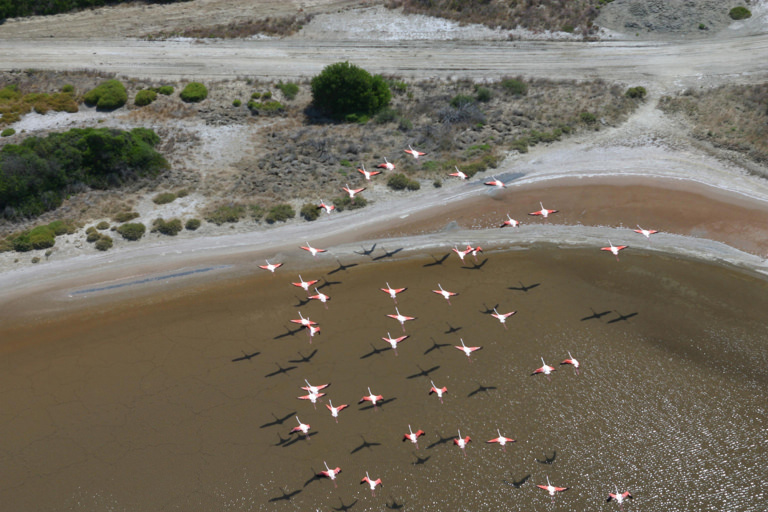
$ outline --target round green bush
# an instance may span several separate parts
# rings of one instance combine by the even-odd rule
[[[207,97],[208,93],[208,89],[202,83],[196,82],[192,82],[187,84],[180,94],[181,99],[186,102],[198,102],[203,100]]]
[[[311,203],[305,203],[300,210],[300,214],[305,220],[309,221],[313,221],[317,219],[319,215],[319,209],[315,204]]]
[[[501,81],[501,85],[507,92],[516,96],[526,95],[528,87],[526,83],[520,80],[508,78]]]
[[[105,251],[113,247],[113,240],[110,236],[102,235],[99,240],[96,241],[94,246],[97,250],[101,251]]]
[[[70,93],[74,92],[74,85],[70,84],[66,84],[62,87],[61,92],[66,93]]]
[[[33,249],[46,249],[52,247],[55,243],[55,233],[49,226],[45,225],[46,226],[38,226],[32,229],[29,233],[29,240]]]
[[[131,241],[135,241],[140,239],[144,235],[146,228],[143,223],[127,223],[123,224],[117,228],[117,232],[125,239]]]
[[[266,222],[270,224],[277,222],[284,222],[296,216],[295,210],[288,204],[280,204],[271,208],[267,214],[265,218]]]
[[[128,212],[121,212],[116,214],[111,218],[116,222],[123,223],[134,219],[140,216],[140,214],[136,212],[130,211]]]
[[[289,82],[290,83],[284,83],[280,82],[274,86],[279,89],[282,93],[286,100],[293,100],[299,92],[299,87],[297,84]]]
[[[0,136],[5,137],[7,137],[15,134],[16,132],[17,131],[13,128],[7,128],[1,131],[0,134]]]
[[[365,70],[348,62],[339,62],[325,67],[320,74],[311,79],[311,87],[314,106],[327,115],[335,119],[342,120],[353,114],[357,116],[365,116],[374,114],[384,107],[388,105],[391,99],[391,92],[383,78],[379,75],[373,76]]]
[[[594,124],[597,120],[596,116],[594,114],[585,111],[580,114],[580,120],[586,124]]]
[[[101,221],[96,225],[96,229],[101,230],[109,229],[110,225],[107,221]]]
[[[156,195],[152,199],[154,203],[159,205],[166,204],[173,202],[177,197],[177,195],[171,192],[161,193]]]
[[[491,100],[492,94],[489,88],[483,87],[478,87],[476,91],[476,97],[477,101],[483,102],[487,102]]]
[[[164,235],[173,236],[177,235],[182,229],[182,225],[181,220],[176,218],[166,221],[160,218],[154,221],[153,226],[153,231],[157,231]]]
[[[387,186],[394,190],[404,190],[408,185],[409,180],[404,174],[400,173],[393,174],[388,180]]]
[[[202,222],[198,219],[194,218],[186,221],[185,225],[185,229],[192,231],[196,230],[200,227],[201,223]]]
[[[142,90],[137,93],[135,99],[135,104],[138,106],[145,106],[151,104],[157,98],[157,94],[155,91],[147,89],[148,90]]]
[[[740,20],[748,18],[752,16],[752,13],[747,8],[742,6],[732,8],[729,12],[729,16],[735,20]]]
[[[263,93],[261,97],[263,99],[268,100],[272,98],[272,94],[271,91],[267,91]]]
[[[629,88],[625,94],[627,97],[632,98],[642,99],[646,96],[647,92],[645,88],[641,86],[637,86],[635,87]]]
[[[160,94],[167,95],[171,95],[174,91],[174,87],[169,85],[165,85],[158,88],[157,87],[157,92]]]
[[[233,99],[232,105],[235,107],[240,107],[242,103],[240,99],[235,99],[234,101]]]
[[[92,243],[98,241],[102,236],[99,232],[95,230],[87,234],[86,240],[88,243]]]
[[[95,106],[101,110],[113,110],[122,107],[127,101],[127,93],[123,84],[118,80],[112,79],[104,82],[88,92],[84,95],[84,102],[89,106]]]
[[[253,92],[251,95],[251,99],[260,99],[261,97],[261,93],[259,92]]]

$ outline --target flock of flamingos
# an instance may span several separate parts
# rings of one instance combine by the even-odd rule
[[[399,321],[404,335],[393,338],[390,333],[381,339],[389,343],[396,356],[398,344],[410,337],[406,334],[405,323],[416,318],[401,314],[397,306],[397,296],[408,288],[393,288],[386,282],[386,288],[379,289],[391,297],[395,305],[395,313],[386,316]],[[318,280],[305,281],[299,274],[299,281],[290,283],[306,291],[309,299],[318,300],[326,306],[331,298],[314,287]],[[306,386],[300,388],[308,393],[297,398],[316,404],[326,393],[321,392],[331,384],[312,385],[305,379]],[[311,343],[313,337],[320,332],[320,325],[299,313],[300,318],[290,320],[306,329]],[[617,489],[608,495],[607,501],[615,501],[623,511],[623,502],[634,497],[629,491],[621,492]],[[482,248],[467,245],[465,249],[452,248],[464,265],[466,255],[470,254],[476,259]],[[426,433],[420,429],[414,432],[409,424],[408,432],[403,435],[402,442],[411,442],[418,450],[418,439]],[[566,491],[570,488],[552,485],[547,476],[547,483],[535,485],[549,493],[553,501],[557,493]],[[325,469],[315,476],[329,479],[334,482],[342,471],[340,467],[331,468],[324,462]],[[308,441],[311,425],[304,423],[296,416],[298,425],[290,430],[290,434],[300,434]],[[556,369],[546,363],[542,356],[542,366],[533,370],[530,376],[545,375],[548,379]],[[374,497],[377,486],[383,486],[382,480],[371,478],[367,471],[359,483],[368,485]],[[361,397],[358,403],[369,402],[375,409],[384,396],[374,394],[369,387],[367,395]],[[466,455],[465,449],[472,440],[469,436],[462,436],[460,430],[452,442]],[[344,403],[335,407],[330,399],[325,405],[337,423],[340,413],[350,405]],[[460,345],[454,347],[466,355],[471,364],[472,353],[483,348],[479,346],[467,346],[461,338]],[[439,387],[431,380],[429,395],[435,394],[441,403],[448,387]],[[506,450],[505,445],[516,441],[504,436],[497,429],[498,436],[485,442],[496,443]],[[444,289],[440,283],[432,292],[442,296],[450,305],[450,298],[459,294]],[[559,365],[571,365],[578,376],[580,364],[570,353]],[[619,252],[629,245],[613,245],[609,240],[609,245],[600,249],[610,252],[618,259]],[[555,209],[547,209],[540,203],[541,209],[528,214],[544,218],[559,211]],[[499,313],[494,307],[492,315],[506,328],[506,319],[517,312]],[[363,167],[358,170],[368,182],[383,171],[368,171]],[[300,248],[307,251],[315,257],[327,250],[313,247],[308,243]],[[485,185],[501,189],[508,185],[493,176]],[[352,200],[367,187],[353,189],[348,186],[342,187]],[[499,227],[518,227],[521,223],[507,215],[507,219],[502,222]],[[267,260],[265,265],[258,266],[273,273],[284,264],[271,263]],[[634,231],[648,238],[659,231],[644,229],[639,226]],[[395,165],[386,159],[376,167],[385,170],[395,170]],[[417,159],[426,154],[413,149],[410,145],[405,152]],[[469,177],[457,168],[450,176],[465,180]],[[330,214],[336,208],[322,201],[318,206]],[[311,296],[311,287],[316,293]]]

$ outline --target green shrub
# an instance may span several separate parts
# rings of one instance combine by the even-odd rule
[[[462,94],[458,94],[451,99],[450,104],[453,108],[461,108],[468,105],[475,103],[475,98],[471,96]]]
[[[271,91],[267,91],[262,94],[262,99],[268,100],[272,98],[272,94]]]
[[[265,217],[265,221],[270,224],[277,222],[284,222],[296,216],[295,210],[288,204],[280,204],[271,208]]]
[[[247,107],[253,112],[257,114],[274,114],[282,112],[284,110],[284,106],[280,102],[273,100],[268,101],[264,102],[257,102],[252,100],[248,102]]]
[[[742,6],[732,8],[729,12],[729,16],[734,20],[740,20],[748,18],[752,16],[752,13],[747,8]]]
[[[123,84],[118,80],[112,79],[104,82],[86,93],[83,98],[86,105],[95,106],[101,110],[113,110],[122,107],[127,101],[127,93]]]
[[[208,94],[208,90],[205,85],[199,82],[191,82],[187,84],[180,94],[181,99],[186,102],[199,102],[205,99]]]
[[[62,87],[61,92],[66,93],[73,93],[75,89],[73,84],[66,84]]]
[[[476,90],[476,100],[480,102],[487,102],[491,100],[492,94],[490,89],[485,87],[478,87]]]
[[[228,205],[220,205],[206,214],[205,219],[206,220],[217,225],[221,225],[225,223],[236,223],[245,215],[245,207],[238,204],[230,204]]]
[[[113,244],[113,240],[110,236],[102,235],[95,243],[94,247],[100,251],[106,251],[111,248],[112,248]]]
[[[311,203],[305,203],[300,210],[300,214],[305,220],[309,221],[313,221],[317,219],[319,215],[319,210],[315,204]]]
[[[234,101],[233,99],[232,105],[235,107],[240,107],[242,103],[240,99],[235,99]]]
[[[131,241],[135,241],[140,239],[144,235],[146,228],[143,223],[127,223],[123,224],[117,228],[117,232],[125,239]]]
[[[99,230],[104,230],[109,229],[110,225],[107,221],[101,221],[94,227]]]
[[[1,131],[0,134],[0,136],[5,137],[7,137],[15,134],[16,132],[17,131],[13,128],[7,128]]]
[[[260,205],[256,204],[251,204],[248,208],[250,216],[256,221],[258,221],[266,214],[265,208]]]
[[[189,193],[190,192],[186,189],[181,189],[175,192],[177,198],[181,198],[186,197]]]
[[[641,86],[637,86],[628,89],[625,94],[627,98],[636,98],[641,99],[645,97],[647,92],[645,88]]]
[[[391,175],[387,183],[387,186],[394,190],[405,190],[405,189],[414,191],[420,189],[420,183],[417,181],[409,179],[408,177],[401,173]]]
[[[291,82],[287,83],[279,82],[275,87],[279,89],[282,93],[286,100],[293,100],[299,92],[299,86],[296,84]]]
[[[182,223],[180,219],[176,218],[166,221],[161,218],[157,218],[153,223],[153,232],[157,231],[164,235],[173,236],[177,235],[182,229]]]
[[[398,117],[398,113],[395,109],[387,107],[379,111],[374,118],[374,122],[378,124],[383,124],[397,121]]]
[[[48,223],[48,227],[54,232],[55,236],[60,236],[66,234],[72,234],[76,232],[78,228],[76,224],[70,221],[59,220]]]
[[[261,97],[261,93],[259,92],[253,92],[251,95],[251,99],[260,99]]]
[[[583,123],[591,125],[592,124],[596,123],[597,119],[595,115],[589,112],[582,112],[580,115],[580,119]]]
[[[40,258],[36,256],[32,258],[31,259],[31,263],[36,264],[40,262]]]
[[[528,141],[526,137],[522,137],[514,140],[510,145],[510,149],[518,151],[520,153],[528,153]]]
[[[325,67],[320,74],[311,79],[311,87],[314,106],[327,115],[338,120],[346,119],[349,114],[362,115],[373,115],[390,103],[392,93],[383,78],[379,75],[372,76],[368,71],[347,62],[339,62]]]
[[[171,95],[174,91],[174,87],[169,85],[164,85],[166,86],[161,86],[157,88],[157,92],[160,94],[167,95]]]
[[[501,81],[501,86],[510,94],[517,96],[527,95],[528,86],[526,83],[520,80],[508,78]]]
[[[46,249],[52,247],[55,243],[55,233],[49,226],[46,225],[42,226],[37,226],[29,231],[29,241],[33,249]]]
[[[389,88],[396,93],[401,94],[406,92],[408,87],[407,83],[403,81],[393,80],[388,81]]]
[[[87,234],[86,240],[88,243],[92,243],[97,241],[97,240],[101,239],[102,235],[97,231],[95,230]]]
[[[134,101],[136,106],[145,106],[150,104],[157,99],[157,93],[153,90],[145,89],[147,90],[142,90],[137,93]]]
[[[120,212],[116,214],[112,217],[112,220],[119,223],[129,222],[129,221],[139,217],[140,215],[139,213],[131,211],[127,212]]]
[[[202,222],[198,219],[194,218],[186,221],[185,225],[185,229],[192,231],[193,231],[197,230],[200,226]]]
[[[161,193],[154,196],[152,200],[155,204],[159,205],[166,204],[170,203],[177,199],[177,194],[170,192],[164,192],[166,193]]]
[[[336,212],[341,212],[345,210],[352,210],[362,208],[367,205],[367,200],[363,197],[358,195],[353,199],[348,196],[350,195],[345,195],[337,198],[333,200],[333,203],[336,208]]]

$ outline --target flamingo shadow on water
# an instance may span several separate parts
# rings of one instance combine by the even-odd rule
[[[292,440],[292,438],[283,438],[281,434],[278,433],[278,442],[273,445],[274,446],[282,446]]]
[[[310,484],[315,481],[319,481],[323,478],[312,469],[313,473],[312,477],[306,481],[303,485],[303,488],[305,488]]]
[[[275,336],[273,339],[274,340],[280,339],[289,336],[293,336],[298,333],[302,331],[305,327],[298,327],[297,329],[291,330],[290,327],[284,325],[286,332]]]
[[[318,350],[314,349],[309,355],[305,356],[300,352],[298,352],[300,358],[298,359],[289,360],[288,362],[291,363],[307,363],[311,362],[311,359],[317,354]]]
[[[259,355],[261,353],[258,351],[249,354],[244,351],[242,351],[244,355],[231,360],[231,362],[237,362],[246,360],[249,361],[254,357]]]
[[[479,270],[488,262],[488,258],[485,258],[484,260],[479,263],[475,263],[471,266],[462,265],[461,268],[467,270]]]
[[[278,363],[276,363],[278,367],[279,368],[275,371],[271,373],[265,375],[265,378],[268,378],[273,377],[280,374],[286,374],[290,371],[299,368],[296,366],[289,366],[284,368]]]
[[[489,308],[484,302],[483,304],[483,308],[484,306],[485,310],[481,310],[480,313],[488,315],[492,315],[499,306],[500,304],[498,303],[495,305]]]
[[[467,397],[471,397],[477,394],[482,392],[485,393],[489,391],[495,390],[498,388],[495,386],[485,386],[479,383],[478,384],[478,388],[468,394]]]
[[[285,501],[289,501],[295,496],[302,491],[298,489],[293,491],[287,492],[281,488],[280,490],[283,496],[278,496],[270,499],[267,501],[272,502]]]
[[[519,287],[515,286],[511,286],[507,288],[510,290],[517,291],[521,291],[525,293],[534,288],[538,287],[542,283],[534,283],[530,285],[524,285],[522,281],[519,281],[520,286]]]
[[[385,504],[386,509],[394,510],[399,510],[404,508],[404,503],[398,503],[394,497],[393,496],[391,503],[388,500]]]
[[[619,316],[616,318],[612,319],[605,323],[609,324],[616,323],[622,321],[627,321],[628,319],[638,315],[637,311],[626,315],[622,314],[616,310],[615,309],[615,313]]]
[[[363,411],[365,410],[376,409],[377,407],[381,407],[396,400],[398,398],[396,397],[393,397],[385,399],[378,401],[374,406],[373,404],[366,406],[361,407],[359,410]]]
[[[284,443],[281,444],[282,447],[288,447],[300,442],[308,441],[310,437],[315,435],[319,432],[308,432],[305,434],[300,435],[302,436],[297,436]]]
[[[583,321],[587,321],[593,319],[599,319],[604,316],[611,313],[613,311],[609,310],[601,312],[597,312],[592,308],[589,309],[592,311],[592,315],[585,317],[584,317],[579,320]]]
[[[372,348],[373,349],[369,352],[360,357],[360,359],[365,359],[370,357],[374,355],[378,355],[391,349],[389,348],[391,347],[380,348],[376,347],[371,343],[369,343]]]
[[[334,511],[342,512],[346,512],[353,508],[357,502],[358,500],[356,499],[348,505],[345,505],[342,499],[340,498],[339,498],[341,505],[340,507],[336,508],[337,507],[332,507]]]
[[[541,460],[537,458],[535,459],[537,463],[550,465],[554,463],[556,458],[556,450],[553,450],[552,456],[550,458],[545,452],[544,454],[544,458],[545,459]]]
[[[414,465],[424,465],[431,457],[432,456],[420,457],[415,453],[413,453],[414,456],[416,460],[411,464]]]
[[[384,249],[385,253],[376,257],[371,258],[373,261],[377,261],[382,259],[389,258],[393,257],[394,255],[403,250],[403,248],[402,247],[392,251],[388,251]]]
[[[333,287],[331,286],[343,284],[341,281],[329,281],[324,277],[322,278],[323,284],[315,287],[319,290],[328,287]]]
[[[368,442],[365,438],[364,436],[360,435],[363,441],[360,445],[354,448],[350,453],[350,454],[354,454],[366,448],[370,450],[372,448],[376,446],[380,446],[381,444],[382,443],[374,442]]]
[[[361,245],[362,251],[358,252],[359,251],[354,251],[354,253],[359,255],[366,256],[370,256],[374,251],[377,245],[375,242],[370,249],[365,249],[365,247]]]
[[[433,255],[431,255],[434,261],[423,265],[423,267],[427,267],[436,266],[442,265],[450,256],[450,252],[446,253],[446,254],[439,258],[437,258]]]
[[[420,372],[410,375],[405,378],[410,379],[414,379],[422,376],[425,377],[429,378],[430,373],[431,373],[439,369],[441,367],[438,365],[426,370],[422,369],[420,365],[417,364],[417,368],[421,371]]]
[[[438,435],[439,439],[436,441],[427,446],[426,449],[430,449],[443,444],[450,443],[454,441],[454,437],[450,437],[444,438],[440,433],[436,434]]]
[[[309,304],[310,300],[309,298],[302,298],[295,296],[295,297],[298,302],[298,303],[294,305],[294,307],[299,308]]]
[[[328,276],[329,275],[342,271],[345,271],[349,269],[358,265],[357,263],[346,264],[342,264],[340,260],[338,259],[336,260],[339,266],[335,269],[328,272]]]
[[[259,427],[260,429],[267,428],[273,426],[283,425],[285,421],[289,419],[294,417],[297,413],[294,411],[281,418],[280,418],[273,413],[271,413],[275,420],[264,424]]]
[[[461,330],[462,328],[461,326],[457,327],[453,327],[450,323],[446,322],[448,326],[448,330],[443,332],[445,333],[443,334],[452,334],[457,332]]]
[[[429,338],[433,341],[433,345],[427,349],[424,353],[425,355],[433,351],[434,350],[441,350],[441,348],[446,347],[451,347],[450,343],[439,344],[431,337]]]
[[[527,474],[527,475],[523,477],[519,480],[514,480],[510,481],[504,480],[504,484],[505,483],[513,487],[518,489],[521,487],[529,480],[532,475],[531,474]]]

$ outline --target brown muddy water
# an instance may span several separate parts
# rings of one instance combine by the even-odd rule
[[[604,252],[540,246],[530,250],[486,253],[462,266],[455,255],[438,249],[403,262],[384,257],[342,269],[331,259],[327,266],[301,272],[304,279],[320,279],[321,291],[333,297],[327,308],[290,284],[300,272],[286,268],[196,290],[170,300],[116,305],[111,314],[76,314],[64,320],[0,333],[0,502],[3,510],[186,510],[425,510],[513,510],[586,511],[618,509],[604,499],[617,488],[635,495],[624,510],[716,511],[765,509],[768,443],[768,341],[766,280],[723,267],[633,249],[622,254],[619,262]],[[409,289],[397,299],[400,312],[418,319],[405,324],[408,337],[395,354],[381,337],[402,335],[400,324],[385,315],[396,311],[392,299],[379,290],[385,283]],[[323,400],[350,405],[335,422],[324,405],[298,400],[305,378],[314,385],[331,383]],[[320,323],[323,333],[312,340],[288,321],[300,313]],[[325,463],[343,468],[337,483],[313,478]],[[409,427],[426,431],[417,448],[401,441]],[[377,409],[357,402],[369,388],[385,400]],[[289,433],[297,417],[311,425],[309,440]],[[554,499],[536,486],[547,481],[570,489]],[[506,329],[488,313],[495,306],[501,312],[516,310]],[[558,369],[550,378],[530,375],[543,359]],[[384,482],[374,496],[360,481],[366,472]],[[449,388],[443,404],[428,394],[430,382]],[[454,347],[462,337],[467,345],[484,347],[469,359]],[[452,442],[459,430],[472,438],[465,455]],[[497,431],[518,441],[503,448],[484,441],[497,437]],[[559,363],[570,353],[582,362],[581,374]],[[458,294],[449,303],[430,291],[439,285]]]

